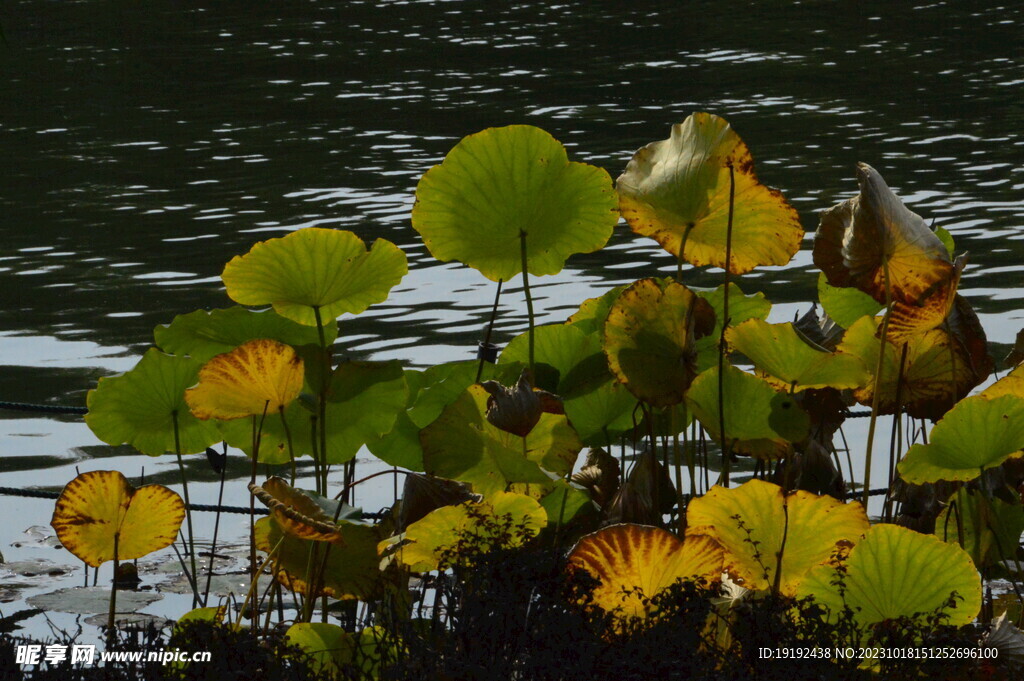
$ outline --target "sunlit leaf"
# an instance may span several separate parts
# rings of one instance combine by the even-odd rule
[[[129,444],[144,454],[159,455],[175,451],[175,419],[177,420],[178,442],[182,454],[198,453],[222,439],[215,424],[198,420],[191,414],[185,399],[185,390],[196,383],[201,364],[191,359],[166,355],[155,349],[150,349],[132,370],[120,376],[100,378],[96,389],[90,391],[87,398],[88,412],[85,417],[86,424],[100,440],[112,445]]]
[[[739,275],[761,265],[785,265],[799,249],[804,233],[797,214],[780,193],[761,184],[753,172],[753,160],[746,145],[724,119],[705,113],[694,113],[681,124],[673,126],[670,139],[652,143],[637,151],[616,183],[622,215],[636,233],[653,238],[672,254],[694,265],[725,266],[730,195],[730,167],[735,181],[730,271]]]
[[[620,524],[607,527],[581,538],[568,557],[568,564],[574,568],[584,570],[600,581],[593,594],[595,605],[609,612],[617,611],[623,619],[647,618],[657,614],[649,600],[679,580],[692,581],[700,580],[706,584],[717,582],[721,577],[723,565],[723,550],[714,540],[706,536],[689,537],[682,541],[674,535],[660,528],[633,524]]]
[[[318,674],[332,675],[340,673],[345,666],[351,663],[355,646],[352,636],[338,625],[327,623],[313,623],[301,622],[291,625],[285,634],[285,640],[290,644],[298,647],[308,656],[311,669]]]
[[[940,226],[935,226],[934,231],[935,235],[938,237],[945,247],[948,255],[952,260],[955,250],[955,243],[953,238],[949,231]]]
[[[296,323],[279,315],[272,310],[255,311],[238,306],[225,309],[200,310],[175,317],[171,324],[157,326],[154,332],[156,344],[166,352],[176,355],[187,355],[201,362],[205,362],[219,354],[225,353],[248,341],[258,339],[269,339],[297,347],[304,345],[320,343],[316,329]],[[325,323],[325,342],[332,344],[337,335],[337,324]]]
[[[817,286],[818,294],[818,300],[826,314],[843,328],[848,328],[865,315],[873,317],[884,308],[884,304],[877,301],[869,295],[854,287],[835,287],[829,284],[826,274],[822,271],[819,275]]]
[[[547,482],[552,478],[547,471],[560,477],[568,474],[572,469],[582,444],[564,415],[544,413],[526,439],[501,430],[486,421],[487,393],[481,386],[474,385],[469,388],[432,423],[420,432],[427,473],[470,483],[476,492],[486,495],[503,490],[509,482]]]
[[[364,599],[373,595],[379,586],[380,578],[376,548],[379,537],[374,527],[357,523],[341,521],[341,540],[337,543],[316,542],[298,538],[284,531],[273,517],[265,517],[256,522],[255,531],[256,549],[268,554],[276,549],[272,566],[280,583],[285,587],[309,596],[308,579],[315,569],[319,569],[319,562],[327,551],[327,561],[323,571],[323,588],[317,593],[340,599]]]
[[[725,317],[725,285],[707,291],[696,291],[697,295],[706,300],[715,312],[715,326],[712,332],[696,341],[698,374],[717,365],[722,327],[722,322]],[[761,291],[747,296],[735,282],[729,285],[729,301],[728,314],[731,327],[753,319],[765,320],[770,312],[772,304]]]
[[[810,420],[791,395],[777,391],[766,381],[726,364],[723,388],[726,436],[735,452],[768,459],[784,457],[791,451],[791,443],[801,441],[807,436]],[[703,372],[693,383],[686,395],[687,407],[715,440],[721,440],[721,423],[719,407],[719,376],[717,367]]]
[[[260,339],[249,341],[229,352],[215,356],[200,369],[198,385],[186,391],[185,398],[193,414],[198,418],[227,420],[280,412],[299,395],[303,382],[303,362],[292,347],[272,340]]]
[[[1020,538],[1024,530],[1024,508],[1014,492],[1015,503],[1008,503],[998,498],[983,499],[979,491],[963,487],[949,498],[947,505],[938,516],[935,522],[935,534],[943,541],[960,544],[968,552],[976,566],[980,568],[992,566],[1003,560],[1016,559]]]
[[[953,270],[947,278],[941,280],[912,301],[894,300],[887,334],[890,340],[897,344],[914,336],[937,327],[945,321],[952,310],[957,297],[957,289],[963,269],[966,264],[966,256],[962,256],[954,262]]]
[[[962,400],[933,427],[927,444],[913,444],[898,467],[901,476],[909,482],[917,484],[942,480],[970,480],[979,476],[983,469],[999,465],[1014,453],[1024,448],[1024,398],[1011,395],[998,397],[973,396]]]
[[[545,131],[529,125],[514,125],[500,128],[490,128],[462,139],[447,155],[443,163],[430,169],[418,182],[412,216],[412,227],[421,234],[432,256],[444,262],[455,260],[475,268],[491,280],[508,280],[522,271],[520,234],[525,232],[529,274],[541,275],[559,273],[570,254],[595,252],[606,244],[618,219],[615,195],[609,175],[602,168],[569,161],[564,147]]]
[[[222,275],[229,297],[240,304],[254,306],[271,305],[278,314],[301,324],[316,326],[316,308],[325,324],[345,313],[357,314],[386,299],[390,290],[401,281],[408,270],[405,254],[391,242],[378,238],[369,250],[360,238],[348,231],[310,227],[295,231],[284,237],[256,243],[246,255],[234,257],[226,266]]]
[[[709,304],[683,285],[670,281],[661,283],[653,279],[643,279],[636,282],[623,292],[612,307],[605,323],[603,347],[612,373],[634,396],[654,406],[668,406],[682,402],[686,390],[696,375],[696,339],[710,333],[714,326],[713,310]]]
[[[95,471],[80,474],[65,487],[57,501],[51,523],[62,545],[90,566],[95,567],[115,558],[122,560],[136,559],[174,543],[185,513],[184,503],[174,491],[159,485],[147,485],[134,489],[119,471]]]
[[[1024,363],[997,381],[980,393],[983,397],[994,398],[1009,395],[1024,398]]]
[[[726,338],[732,349],[742,353],[751,360],[756,368],[764,373],[767,381],[780,388],[798,391],[814,388],[832,387],[839,389],[849,389],[862,387],[868,382],[868,373],[861,358],[839,352],[829,352],[819,347],[811,345],[798,334],[791,323],[771,324],[757,319],[753,319],[726,330]]]
[[[250,485],[250,490],[263,504],[269,508],[279,527],[287,533],[301,539],[339,543],[343,541],[342,530],[336,519],[349,520],[356,509],[346,508],[338,501],[329,499],[310,491],[294,488],[281,478],[273,476],[260,486]]]
[[[544,528],[549,522],[547,514],[537,501],[529,496],[510,492],[499,491],[489,495],[482,502],[468,502],[458,505],[439,508],[406,528],[402,544],[398,545],[393,541],[386,540],[380,544],[379,551],[391,553],[412,571],[421,572],[437,569],[452,550],[463,538],[471,536],[479,538],[479,547],[489,546],[496,549],[498,544],[508,547],[515,547]],[[506,538],[501,528],[511,530]],[[508,544],[502,543],[507,538]]]
[[[981,602],[981,587],[980,578],[969,555],[956,545],[945,543],[937,538],[894,525],[883,524],[874,526],[850,552],[844,563],[845,571],[840,584],[834,566],[821,566],[809,573],[798,590],[798,597],[814,596],[815,602],[829,609],[829,619],[836,619],[846,605],[852,609],[855,621],[865,628],[886,620],[924,615],[940,610],[949,618],[944,622],[955,627],[971,623],[979,613]],[[954,607],[946,607],[954,593],[958,598]]]
[[[815,265],[825,273],[830,285],[840,287],[855,287],[869,294],[878,302],[886,303],[886,270],[892,300],[914,305],[924,295],[951,280],[954,268],[945,246],[920,216],[910,211],[889,188],[878,172],[868,165],[860,162],[856,171],[861,194],[822,213],[813,248]]]
[[[576,516],[594,508],[590,495],[578,486],[560,479],[550,481],[546,483],[510,483],[508,491],[528,496],[538,501],[546,512],[549,525],[564,525],[574,520]]]
[[[856,543],[868,529],[869,523],[863,507],[857,502],[845,504],[830,496],[817,496],[805,491],[797,491],[785,496],[780,486],[754,479],[732,489],[715,486],[704,495],[691,501],[687,510],[688,534],[706,534],[717,540],[725,550],[725,567],[748,588],[758,590],[773,588],[781,557],[780,593],[792,596],[810,569],[830,560],[839,547]]]
[[[621,294],[630,285],[624,284],[610,289],[600,296],[588,299],[582,303],[577,311],[570,316],[567,322],[587,334],[594,333],[600,333],[603,327],[612,306]]]

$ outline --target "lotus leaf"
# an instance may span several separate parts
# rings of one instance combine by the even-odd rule
[[[511,483],[508,491],[529,496],[539,502],[547,515],[549,525],[565,525],[575,519],[577,515],[593,508],[593,503],[589,494],[576,485],[568,483],[564,480],[553,480],[547,483]]]
[[[110,605],[110,589],[102,586],[64,588],[35,595],[25,599],[29,606],[48,612],[62,612],[82,615],[107,613]],[[136,610],[146,608],[164,597],[158,593],[125,590],[118,593],[117,604],[119,608]],[[104,615],[104,626],[107,619]]]
[[[896,343],[912,338],[916,335],[937,327],[945,321],[953,309],[958,296],[957,291],[962,271],[966,264],[966,256],[961,256],[954,263],[952,272],[949,277],[938,282],[911,302],[894,299],[887,334],[890,340]]]
[[[332,373],[328,390],[326,411],[327,463],[336,464],[351,460],[363,445],[390,431],[407,400],[407,390],[402,369],[398,361],[380,362],[350,362],[342,362]],[[283,463],[288,461],[288,436],[290,432],[294,457],[312,455],[314,448],[312,434],[313,414],[297,400],[284,410],[284,418],[288,425],[287,432],[279,416],[269,416],[264,420],[258,460],[268,463]],[[252,432],[249,423],[240,421],[221,424],[224,440],[252,456]]]
[[[558,274],[570,254],[595,252],[606,244],[618,219],[614,189],[607,171],[590,165],[569,161],[564,147],[548,133],[533,126],[515,125],[488,129],[463,139],[450,151],[442,163],[426,172],[418,182],[412,216],[412,227],[421,234],[430,253],[440,261],[457,260],[477,270],[492,281],[508,280],[522,271],[520,234],[526,233],[526,258],[530,275]]]
[[[489,395],[485,417],[490,424],[506,432],[525,438],[538,423],[543,413],[564,414],[564,408],[559,397],[546,391],[536,389],[531,385],[529,370],[524,368],[515,386],[509,387],[495,381],[485,381],[481,385]]]
[[[351,663],[355,646],[352,636],[338,625],[327,623],[313,623],[302,622],[291,625],[285,634],[287,642],[299,648],[308,656],[311,668],[315,673],[330,676],[340,674],[344,667]]]
[[[943,541],[960,544],[968,552],[976,566],[980,568],[990,567],[1002,561],[1016,558],[1020,538],[1024,530],[1024,510],[1018,497],[1012,505],[998,498],[985,500],[977,490],[962,487],[950,497],[945,508],[938,516],[935,523],[935,534]]]
[[[175,317],[171,324],[157,326],[154,332],[156,345],[166,352],[176,355],[187,355],[200,362],[205,362],[219,354],[225,353],[248,341],[258,339],[270,339],[294,346],[314,344],[319,342],[316,330],[285,318],[270,310],[255,311],[239,306],[208,311],[200,310]],[[333,343],[337,334],[337,324],[327,324],[324,329],[326,343]]]
[[[773,459],[786,456],[791,450],[791,443],[798,442],[807,437],[810,421],[807,414],[790,395],[778,392],[766,381],[726,364],[723,385],[726,435],[733,451],[761,458]],[[704,372],[695,379],[686,396],[687,407],[715,440],[721,440],[718,368],[713,368]]]
[[[659,592],[680,580],[692,581],[699,580],[705,583],[717,582],[721,577],[723,566],[723,549],[709,536],[694,536],[682,541],[674,535],[660,528],[633,524],[620,524],[607,527],[581,538],[567,558],[571,568],[584,570],[601,582],[594,591],[594,604],[608,612],[616,612],[623,619],[644,619],[656,614],[650,602]]]
[[[376,548],[379,537],[375,527],[358,523],[339,521],[342,536],[338,545],[301,539],[285,532],[273,517],[265,517],[257,521],[255,527],[256,549],[268,554],[276,549],[272,566],[278,580],[285,587],[309,597],[308,575],[319,565],[319,561],[313,562],[311,558],[328,551],[323,574],[323,587],[318,594],[340,599],[365,599],[372,596],[379,586],[380,578]],[[318,546],[317,553],[312,549]]]
[[[726,551],[725,566],[735,578],[742,579],[746,589],[761,590],[771,588],[775,584],[780,551],[782,555],[779,589],[782,594],[792,596],[807,573],[816,566],[831,560],[838,548],[856,543],[870,526],[863,507],[857,502],[845,504],[829,496],[817,496],[803,490],[784,495],[780,486],[755,479],[731,489],[715,486],[706,494],[690,502],[687,511],[688,535],[706,534],[719,542]]]
[[[193,414],[198,418],[228,420],[279,412],[298,397],[303,384],[303,362],[292,347],[272,340],[258,339],[244,343],[228,353],[218,355],[205,364],[200,371],[198,385],[186,391],[185,398]]]
[[[696,375],[696,339],[709,334],[715,326],[714,314],[710,305],[685,286],[671,281],[663,284],[653,279],[644,279],[636,282],[622,293],[611,309],[604,327],[604,350],[612,373],[635,396],[653,406],[663,407],[679,403]]]
[[[708,291],[697,291],[697,295],[708,301],[715,313],[715,326],[713,332],[696,341],[698,373],[717,366],[719,354],[719,346],[722,330],[722,321],[725,315],[725,286],[723,285]],[[738,284],[732,282],[729,287],[729,309],[730,325],[735,326],[752,319],[766,320],[772,306],[763,293],[759,292],[748,296],[743,293]]]
[[[918,443],[912,446],[898,466],[900,474],[906,481],[917,484],[942,480],[970,480],[979,476],[983,469],[999,465],[1016,452],[1024,448],[1024,398],[1011,395],[997,397],[972,396],[962,400],[933,427],[927,444]]]
[[[134,489],[119,471],[94,471],[80,474],[65,486],[56,504],[51,523],[63,546],[90,566],[97,567],[108,560],[129,560],[141,557],[168,546],[174,542],[185,514],[184,503],[174,491],[159,485],[147,485]]]
[[[822,272],[819,276],[817,285],[818,299],[825,313],[840,326],[847,329],[862,317],[867,316],[873,317],[884,308],[884,304],[877,301],[869,295],[854,287],[835,287],[829,284],[826,275]]]
[[[891,299],[915,306],[922,297],[952,281],[954,268],[945,246],[920,216],[910,211],[889,188],[879,173],[867,164],[859,163],[856,171],[861,194],[822,213],[814,244],[813,254],[815,265],[825,273],[830,285],[840,287],[853,286],[867,293],[880,303],[886,303],[886,270]]]
[[[905,343],[907,348],[900,399],[900,404],[911,416],[919,418],[938,418],[953,404],[952,391],[953,368],[951,355],[955,354],[957,397],[964,395],[979,381],[963,345],[941,329],[934,329],[908,339]],[[863,317],[849,328],[838,346],[839,351],[861,358],[869,372],[869,381],[865,386],[854,391],[854,397],[861,404],[871,406],[876,383],[874,373],[879,352],[879,340],[875,337],[880,318]],[[879,397],[878,414],[891,414],[896,412],[897,382],[900,371],[902,347],[886,342],[882,368],[882,393]]]
[[[535,369],[539,377],[548,374],[551,381],[546,387],[561,396],[566,415],[584,443],[600,445],[632,428],[632,413],[637,401],[610,373],[601,347],[599,334],[584,331],[576,324],[561,324],[538,327],[535,331]],[[528,363],[528,333],[524,333],[509,342],[498,361]]]
[[[821,566],[809,573],[796,594],[801,598],[811,596],[835,617],[847,606],[852,609],[855,620],[864,628],[892,619],[925,615],[941,610],[948,618],[945,623],[954,626],[966,625],[973,621],[979,612],[981,603],[981,587],[980,578],[968,554],[955,544],[944,543],[935,536],[922,534],[899,526],[885,524],[874,526],[850,552],[843,563],[845,570],[840,584],[835,566]],[[947,606],[954,593],[959,599],[954,607]]]
[[[1024,362],[1024,329],[1021,329],[1017,334],[1014,344],[1010,351],[1005,358],[1006,364],[1011,367],[1016,367]]]
[[[480,537],[481,542],[509,541],[508,547],[515,547],[544,528],[549,523],[547,514],[538,502],[530,496],[509,492],[500,491],[489,495],[482,502],[471,502],[439,508],[407,527],[400,545],[393,538],[380,543],[378,548],[382,553],[391,552],[405,565],[415,572],[423,572],[437,569],[448,553],[466,536]],[[497,520],[500,527],[507,521],[512,532],[508,535],[492,525],[488,520]]]
[[[792,323],[770,324],[758,319],[752,319],[726,330],[726,338],[732,348],[747,356],[757,369],[764,372],[766,380],[777,387],[797,391],[830,387],[841,389],[863,388],[869,377],[863,361],[855,356],[839,352],[829,352],[806,341],[794,328]]]
[[[377,239],[368,251],[363,241],[352,232],[311,227],[294,231],[286,236],[255,244],[246,255],[235,257],[226,265],[222,275],[229,297],[240,304],[254,306],[271,305],[279,315],[304,325],[316,326],[316,309],[324,323],[345,313],[359,314],[372,305],[383,301],[408,271],[406,257],[400,249],[389,241]]]
[[[797,214],[780,193],[761,184],[754,173],[752,157],[746,145],[724,119],[705,113],[694,113],[681,124],[673,126],[670,139],[652,143],[637,151],[616,183],[620,211],[634,232],[654,239],[673,255],[694,265],[725,267],[727,236],[730,208],[730,170],[734,179],[731,262],[728,270],[739,275],[761,265],[785,265],[799,249],[804,233]]]
[[[600,296],[588,299],[582,303],[577,311],[570,316],[567,322],[587,334],[601,332],[611,308],[620,295],[629,285],[623,284],[610,289]]]
[[[336,522],[336,518],[344,520],[357,519],[358,509],[346,508],[341,502],[324,497],[311,491],[294,488],[281,478],[272,476],[262,486],[250,485],[250,490],[262,503],[268,507],[280,528],[289,534],[302,539],[338,543],[342,541],[341,527]]]
[[[1009,395],[1024,398],[1024,364],[1018,366],[1001,379],[997,381],[980,393],[983,397],[994,398]]]
[[[454,402],[444,409],[440,417],[420,432],[426,470],[430,474],[471,483],[475,492],[486,495],[505,489],[509,482],[545,483],[551,479],[547,471],[562,478],[572,470],[582,444],[564,415],[542,414],[537,424],[525,439],[504,431],[489,423],[485,417],[488,395],[480,385],[470,387]]]
[[[221,439],[215,424],[202,422],[192,415],[185,400],[185,390],[195,384],[201,364],[189,358],[173,357],[150,348],[132,370],[119,376],[100,378],[97,388],[89,392],[87,399],[88,411],[85,421],[94,434],[102,441],[113,445],[130,444],[142,453],[155,456],[175,451],[175,419],[177,424],[180,453],[189,454],[201,452]]]

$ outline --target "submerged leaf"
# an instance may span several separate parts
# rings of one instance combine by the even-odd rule
[[[559,273],[570,254],[595,252],[606,244],[618,219],[615,195],[609,175],[601,168],[568,160],[565,148],[545,131],[525,124],[483,130],[460,141],[438,166],[431,168],[418,182],[412,216],[412,227],[421,234],[430,253],[440,261],[458,260],[493,280],[508,280],[522,271],[520,233],[525,233],[529,274],[543,275]]]
[[[194,416],[204,420],[213,418],[227,420],[280,412],[299,395],[303,382],[303,363],[292,347],[272,340],[260,339],[249,341],[229,352],[216,356],[204,365],[199,373],[199,385],[186,391],[185,397]]]
[[[318,323],[315,310],[319,310],[321,320],[325,323],[345,313],[359,314],[373,304],[382,302],[408,271],[406,257],[400,249],[389,241],[377,239],[368,251],[363,241],[352,232],[310,227],[295,231],[284,237],[256,243],[246,255],[235,257],[226,265],[222,275],[229,297],[244,305],[272,305],[277,314],[301,324],[313,327]]]
[[[681,124],[673,126],[670,139],[652,143],[637,151],[616,183],[621,213],[635,233],[655,239],[673,255],[694,265],[725,266],[730,196],[730,169],[734,180],[731,260],[728,270],[739,275],[761,265],[785,265],[800,248],[803,232],[797,213],[779,192],[760,184],[753,170],[753,160],[746,145],[724,119],[705,113],[694,113]]]
[[[174,542],[185,514],[184,503],[174,491],[159,485],[146,485],[135,490],[119,471],[95,471],[81,474],[65,486],[56,504],[51,523],[63,546],[90,566],[97,567],[108,560],[131,560],[168,546]]]

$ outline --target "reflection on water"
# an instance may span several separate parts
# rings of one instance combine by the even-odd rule
[[[256,3],[225,0],[202,7],[160,0],[145,3],[27,0],[1,10],[0,142],[4,151],[0,264],[0,400],[78,403],[100,375],[127,369],[148,343],[154,326],[192,309],[228,305],[218,278],[224,263],[256,241],[312,225],[351,229],[367,239],[386,237],[407,250],[412,270],[388,302],[342,322],[342,352],[358,358],[401,359],[413,365],[470,357],[494,292],[473,270],[433,262],[408,224],[414,184],[462,136],[494,124],[527,123],[542,126],[568,145],[573,158],[603,166],[616,177],[636,148],[662,137],[693,110],[725,115],[749,144],[764,182],[782,189],[813,231],[817,212],[855,193],[854,162],[869,161],[916,211],[946,227],[972,257],[961,284],[996,343],[1009,343],[1024,321],[1017,290],[1024,280],[1024,177],[1020,163],[1024,117],[1020,8],[949,2],[772,3],[691,1],[653,9],[603,1],[586,3],[388,2]],[[89,467],[95,440],[80,421],[16,416],[0,426],[5,484],[61,485],[74,475],[70,459]],[[619,231],[605,251],[575,258],[561,275],[537,279],[537,304],[544,321],[561,321],[583,299],[616,284],[674,267],[654,243]],[[790,267],[761,269],[744,278],[746,290],[762,288],[787,318],[814,293],[809,239]],[[513,281],[498,324],[499,341],[525,329],[525,308]],[[715,286],[719,271],[688,273],[696,286]],[[141,465],[110,451],[104,465]]]

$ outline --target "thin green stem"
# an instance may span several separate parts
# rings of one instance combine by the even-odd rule
[[[323,379],[319,387],[318,400],[318,420],[320,452],[322,459],[319,476],[317,482],[317,492],[322,495],[327,495],[327,476],[328,468],[327,464],[326,427],[326,398],[331,372],[331,361],[325,338],[324,328],[319,306],[313,306],[322,356],[321,361],[326,364],[322,373]],[[346,484],[350,481],[346,479]]]
[[[292,437],[290,432],[290,428],[285,417],[285,409],[284,405],[280,405],[279,412],[284,432],[285,432],[291,471],[291,485],[295,486],[297,474],[296,466],[296,462],[294,454]]]
[[[866,512],[868,507],[872,458],[874,437],[877,421],[879,399],[881,394],[885,352],[888,342],[887,335],[892,308],[892,303],[888,262],[883,261],[883,280],[885,292],[886,306],[881,328],[879,352],[874,377],[874,387],[865,458],[865,471],[863,483],[862,503]]]
[[[500,297],[503,285],[503,280],[499,279],[497,283],[497,287],[490,318],[485,334],[483,345],[479,354],[478,367],[475,382],[480,384],[485,360],[484,352],[486,347],[490,345],[494,325],[496,318]]]
[[[722,463],[720,479],[722,486],[728,487],[730,475],[730,453],[727,445],[724,390],[724,373],[726,350],[725,333],[730,321],[729,314],[729,295],[731,264],[732,237],[735,191],[734,170],[730,159],[728,163],[730,185],[724,270],[723,303],[723,312],[722,327],[719,342],[718,373],[718,400]]]
[[[527,305],[529,330],[529,366],[531,377],[534,376],[535,335],[534,330],[534,313],[533,302],[529,284],[526,233],[525,231],[520,231],[521,261],[524,291]]]
[[[116,640],[115,625],[116,602],[117,580],[119,569],[119,531],[114,533],[113,577],[112,582],[108,616],[107,648],[110,649]]]
[[[179,426],[177,410],[172,410],[172,418],[176,456],[183,489],[183,493],[186,509],[186,518],[189,537],[189,551],[191,570],[191,583],[193,594],[193,608],[198,607],[199,597],[197,586],[197,569],[196,565],[194,535],[189,490],[181,453]]]

